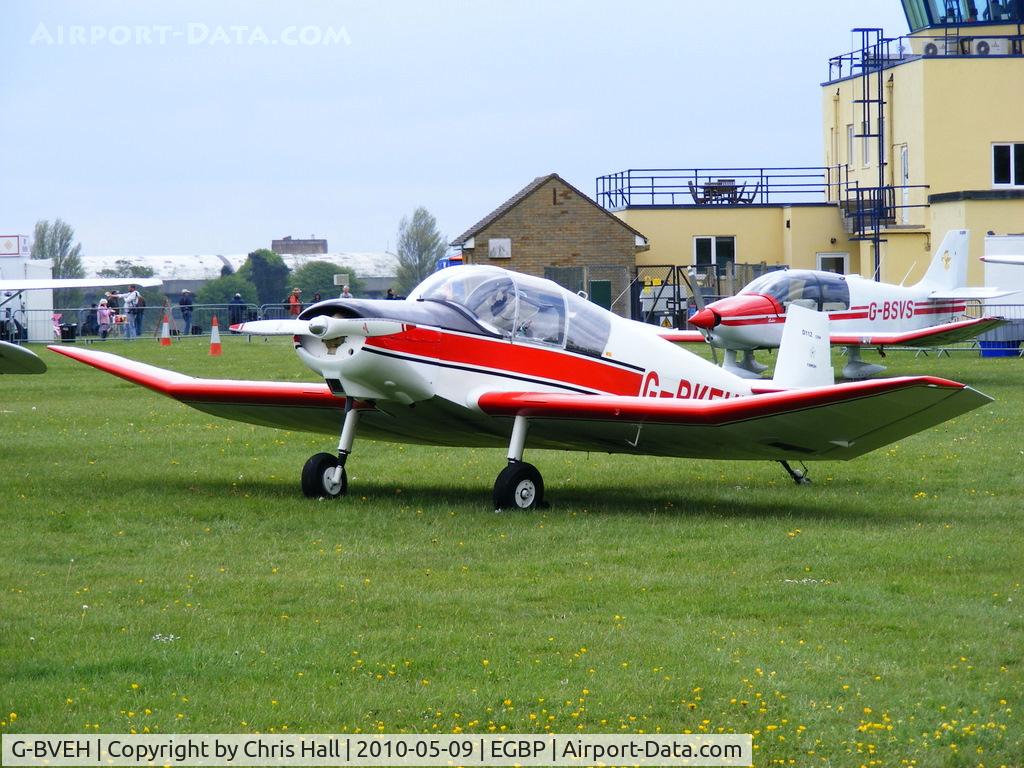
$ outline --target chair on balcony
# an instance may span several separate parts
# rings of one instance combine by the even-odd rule
[[[739,198],[739,202],[746,204],[752,204],[757,198],[757,196],[761,188],[761,184],[759,181],[753,188],[740,194]]]
[[[708,197],[704,194],[703,187],[697,185],[692,181],[688,181],[688,187],[691,195],[695,203],[702,206],[708,202]]]

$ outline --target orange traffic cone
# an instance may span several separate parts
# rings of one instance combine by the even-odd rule
[[[160,346],[170,346],[171,344],[170,330],[169,328],[170,322],[168,314],[165,312],[163,317],[160,340]]]
[[[211,356],[220,356],[222,353],[222,348],[218,321],[216,315],[213,315],[211,322],[211,336],[209,354]]]

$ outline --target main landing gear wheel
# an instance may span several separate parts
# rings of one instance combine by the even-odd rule
[[[535,509],[543,505],[544,485],[539,472],[532,464],[514,461],[509,463],[497,477],[493,491],[493,501],[495,509]]]
[[[344,495],[347,491],[347,474],[343,466],[341,469],[340,480],[335,480],[336,470],[340,463],[338,457],[329,453],[323,452],[311,457],[303,467],[301,478],[301,485],[303,493],[306,497],[315,498],[323,497],[330,498],[336,498]]]

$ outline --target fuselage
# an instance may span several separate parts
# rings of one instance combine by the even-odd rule
[[[838,275],[833,273],[805,270],[786,270],[767,274],[749,284],[739,294],[711,303],[690,319],[691,323],[705,330],[711,343],[719,347],[742,350],[779,347],[787,309],[793,303],[828,313],[832,333],[849,335],[912,331],[952,321],[965,312],[964,300],[928,299],[928,290],[876,282],[857,275]]]
[[[385,425],[373,418],[365,422],[390,431],[391,438],[409,437],[435,419],[430,442],[437,442],[435,431],[443,431],[452,444],[491,444],[486,440],[474,442],[471,436],[491,431],[507,440],[507,432],[478,410],[477,401],[484,392],[544,392],[714,400],[748,395],[752,392],[749,382],[663,339],[648,327],[616,316],[552,282],[491,267],[464,266],[447,269],[429,278],[406,301],[331,300],[309,307],[299,319],[323,317],[400,320],[402,330],[382,335],[349,335],[325,340],[309,335],[295,336],[295,348],[302,361],[324,378],[336,395],[373,403],[374,410],[398,416]]]

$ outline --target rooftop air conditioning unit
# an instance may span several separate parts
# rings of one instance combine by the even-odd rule
[[[1004,38],[983,38],[961,37],[958,41],[959,50],[956,52],[962,55],[974,55],[978,56],[999,55],[1004,55],[1009,53],[1009,41]]]
[[[993,55],[1006,55],[1009,51],[1008,40],[1003,38],[976,38],[969,41],[969,52],[974,55],[982,56]]]
[[[957,38],[944,38],[940,39],[935,39],[926,43],[923,48],[923,55],[927,57],[958,55],[962,52],[957,43]]]

